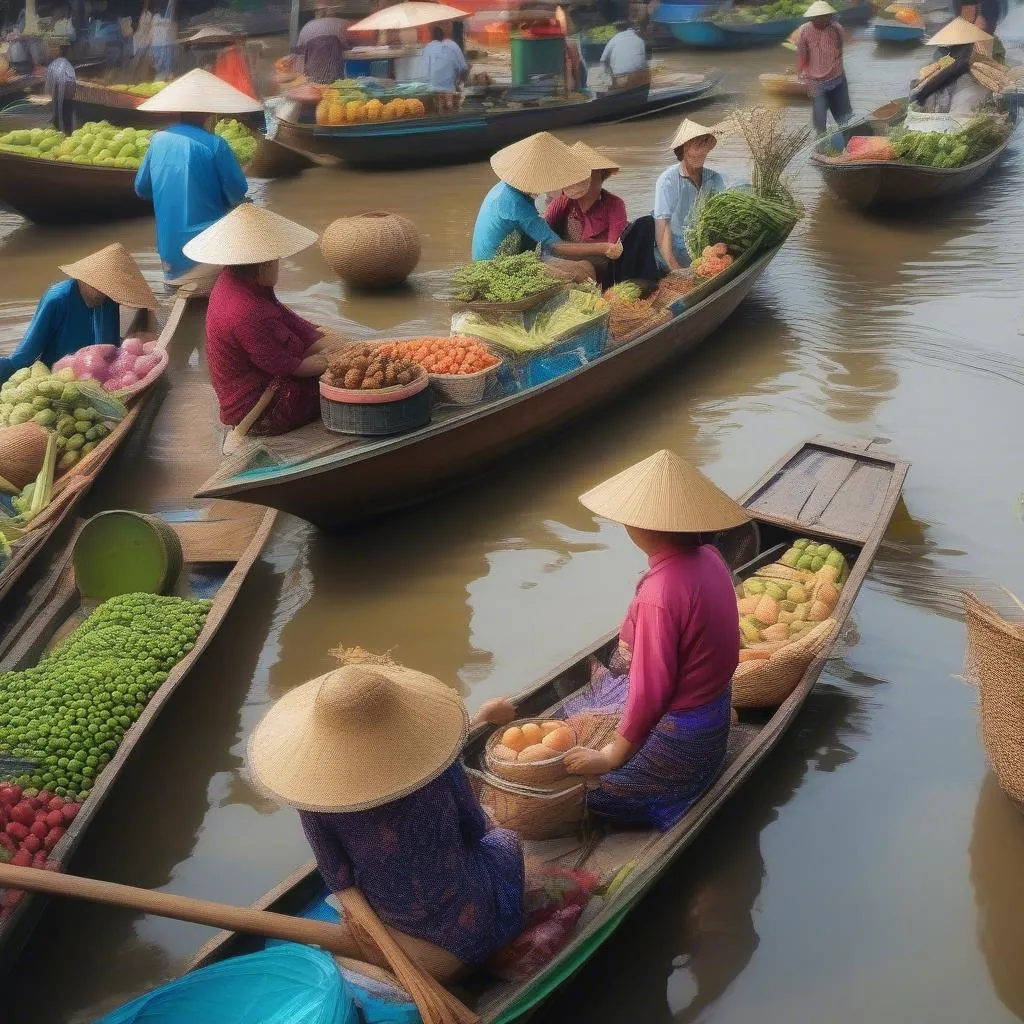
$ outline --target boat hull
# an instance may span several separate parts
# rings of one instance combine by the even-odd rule
[[[727,26],[708,21],[684,21],[668,25],[677,40],[689,46],[707,49],[736,49],[769,46],[784,40],[804,22],[802,18],[794,18],[745,26],[733,25]]]
[[[919,44],[923,39],[925,28],[918,26],[911,26],[893,22],[876,21],[872,26],[872,35],[876,42],[890,44],[913,45]]]
[[[613,123],[619,123],[652,117],[679,110],[707,99],[715,92],[725,75],[717,72],[707,76],[704,82],[696,86],[671,85],[659,87],[651,87],[646,104],[640,111],[620,119]]]
[[[696,346],[725,321],[748,294],[778,250],[772,250],[681,317],[647,335],[619,347],[573,373],[449,421],[426,427],[412,435],[379,443],[331,463],[330,458],[240,480],[235,478],[204,488],[199,497],[220,497],[262,504],[285,511],[328,529],[422,501],[485,471],[501,457],[554,431],[557,427],[600,406]]]

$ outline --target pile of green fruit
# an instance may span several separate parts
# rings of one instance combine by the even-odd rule
[[[158,93],[170,83],[163,81],[153,81],[134,84],[118,84],[107,86],[112,91],[121,92],[146,98],[150,98]]]
[[[770,3],[733,9],[716,16],[713,20],[724,23],[731,22],[753,22],[758,24],[779,21],[784,21],[803,17],[807,6],[802,0],[774,0]]]
[[[68,137],[53,128],[16,130],[0,135],[0,151],[31,157],[88,165],[137,169],[150,143],[153,132],[149,130],[117,127],[103,121],[86,123]]]
[[[124,405],[93,381],[75,379],[73,371],[65,368],[52,375],[42,362],[14,373],[0,388],[0,427],[13,426],[31,420],[56,433],[59,457],[57,472],[68,470],[108,435],[111,425],[120,421],[128,413]]]
[[[603,25],[590,29],[586,34],[586,38],[588,42],[595,43],[607,43],[617,34],[617,30],[614,25]]]
[[[478,260],[463,266],[454,271],[451,278],[453,288],[452,297],[459,301],[502,302],[515,302],[546,289],[558,282],[533,251],[517,255],[497,257],[489,260]]]
[[[962,130],[955,132],[919,132],[900,129],[892,133],[890,137],[896,160],[917,165],[941,168],[954,168],[979,160],[1005,141],[1010,131],[1010,124],[1005,118],[995,115],[982,115],[972,119]]]
[[[154,691],[165,681],[169,672],[194,646],[205,621],[211,602],[131,593],[106,600],[75,631],[32,668],[0,674],[0,752],[35,763],[35,767],[14,780],[19,786],[48,789],[58,796],[86,800],[96,778],[117,749],[126,731],[140,714]]]
[[[845,556],[838,550],[826,543],[817,543],[805,538],[797,539],[778,561],[780,564],[793,569],[805,570],[815,573],[827,565],[837,570],[834,582],[841,586],[849,574],[849,567]]]
[[[218,121],[215,127],[216,134],[228,143],[240,165],[244,167],[254,156],[257,146],[257,141],[250,130],[238,120],[232,119],[225,119]]]

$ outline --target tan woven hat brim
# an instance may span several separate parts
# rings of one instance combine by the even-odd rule
[[[750,519],[748,513],[697,469],[672,452],[663,450],[628,468],[580,496],[580,502],[597,515],[628,526],[655,531],[693,533],[713,532],[741,525]]]
[[[183,247],[184,256],[196,262],[217,266],[256,264],[289,257],[313,245],[318,239],[316,233],[267,209],[248,203],[243,203],[199,234]]]
[[[261,104],[212,74],[202,69],[195,69],[164,87],[161,91],[141,104],[137,109],[148,112],[226,114],[254,113],[262,111]]]
[[[538,194],[557,191],[590,178],[591,168],[567,146],[550,133],[541,132],[501,149],[491,157],[490,163],[496,175],[514,188],[529,194]]]
[[[64,274],[96,289],[119,305],[137,309],[156,310],[160,304],[129,253],[121,243],[114,243],[101,250],[73,263],[58,267]]]
[[[459,20],[470,17],[469,12],[443,4],[421,0],[410,0],[378,11],[350,26],[350,31],[387,31],[418,27],[448,21]]]
[[[824,0],[816,0],[808,7],[803,16],[805,19],[833,15],[837,13],[836,9]]]
[[[959,16],[953,20],[927,41],[926,45],[947,46],[963,45],[989,41],[995,38]]]
[[[256,785],[284,804],[310,811],[355,811],[379,806],[414,792],[446,770],[459,755],[468,732],[467,714],[459,696],[434,677],[401,667],[351,665],[305,683],[278,700],[254,730],[248,745],[248,768]]]
[[[578,140],[569,150],[589,165],[592,171],[608,170],[615,173],[621,169],[619,165],[599,151]]]
[[[709,134],[717,140],[718,134],[715,127],[709,127],[688,119],[684,119],[676,133],[669,149],[675,150],[692,140]]]

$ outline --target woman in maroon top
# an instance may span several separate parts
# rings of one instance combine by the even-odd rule
[[[220,404],[220,420],[232,428],[244,423],[251,435],[283,434],[314,421],[320,416],[318,379],[327,367],[327,350],[337,342],[323,329],[292,312],[276,296],[274,289],[278,279],[279,260],[305,249],[316,241],[316,233],[250,203],[245,202],[187,244],[185,254],[196,262],[224,266],[209,297],[206,325],[206,356],[212,384]]]

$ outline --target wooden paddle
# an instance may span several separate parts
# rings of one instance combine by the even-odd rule
[[[39,869],[19,867],[4,863],[0,867],[0,887],[30,891],[108,905],[209,926],[317,946],[337,955],[362,958],[362,951],[347,931],[334,924],[282,914],[148,890],[142,888]],[[425,1024],[475,1024],[478,1017],[408,957],[401,949],[357,890],[347,890],[342,903],[356,919],[352,923],[377,947],[415,1001]]]

